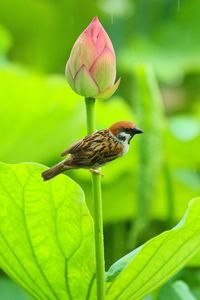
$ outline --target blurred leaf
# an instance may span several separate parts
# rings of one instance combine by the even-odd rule
[[[0,1],[0,19],[3,25],[5,25],[11,33],[15,42],[12,49],[12,59],[27,64],[35,69],[50,72],[64,72],[64,67],[74,42],[78,36],[88,25],[94,15],[99,11],[96,3],[91,0],[87,2],[87,9],[83,15],[85,4],[81,1],[76,2],[70,1],[54,1],[50,0],[40,1],[30,0],[28,3],[28,10],[24,9],[26,2],[25,0],[8,0],[6,1]]]
[[[112,299],[127,300],[133,298],[136,300],[140,299],[165,282],[184,266],[188,261],[200,248],[200,198],[197,198],[190,202],[188,210],[180,222],[171,230],[165,232],[154,238],[146,243],[137,250],[133,250],[135,255],[126,256],[111,266],[107,274],[107,279],[108,283],[107,290],[107,298]]]
[[[200,267],[200,251],[188,262],[188,266],[193,267]]]
[[[116,17],[124,17],[122,16],[128,17],[126,16],[132,14],[132,5],[131,0],[102,0],[100,1],[99,2],[98,0],[100,9],[105,12],[109,17],[111,11],[112,13],[112,18]]]
[[[171,284],[170,283],[161,288],[158,296],[158,300],[170,300],[168,299],[175,300],[197,300],[197,298],[193,295],[188,286],[184,281],[177,281]]]
[[[84,202],[84,194],[78,185],[69,178],[63,175],[50,182],[44,182],[41,178],[41,172],[45,169],[42,165],[28,163],[14,165],[0,164],[0,201],[1,205],[0,218],[0,265],[5,272],[13,279],[17,282],[36,299],[82,299],[89,296],[94,279],[95,267],[93,229],[92,219]]]
[[[185,166],[186,168],[193,169],[197,166],[200,160],[199,159],[198,151],[196,151],[200,142],[200,121],[193,116],[188,116],[186,119],[181,116],[174,118],[170,118],[167,127],[168,127],[166,131],[165,138],[166,153],[168,154],[168,160],[172,166],[177,167],[181,167]]]
[[[175,173],[177,179],[182,182],[186,186],[192,187],[194,189],[199,190],[200,186],[200,175],[196,172],[188,170],[184,170],[177,169]]]
[[[180,278],[189,285],[190,289],[195,297],[199,300],[200,298],[200,267],[196,268],[192,267],[194,268],[187,268],[183,270],[180,274],[181,275]],[[198,255],[199,254],[195,255],[198,256]]]
[[[193,139],[199,136],[200,134],[200,120],[196,118],[196,120],[194,116],[182,116],[178,115],[180,116],[170,118],[170,123],[169,123],[171,131],[176,138],[183,141],[188,141]]]
[[[10,35],[6,29],[5,31],[5,28],[0,25],[0,63],[3,63],[1,62],[5,60],[1,58],[3,57],[1,56],[4,56],[10,47],[11,45],[11,39]]]
[[[135,64],[142,63],[151,63],[155,69],[157,74],[162,81],[172,82],[181,79],[185,73],[200,70],[200,58],[199,54],[200,48],[199,31],[198,33],[199,23],[199,17],[200,5],[199,1],[189,1],[185,0],[179,1],[168,0],[157,2],[158,1],[151,2],[145,0],[141,1],[137,1],[136,11],[132,26],[133,28],[133,34],[128,37],[127,45],[125,49],[121,48],[121,53],[119,61],[123,68],[131,72]]]
[[[27,72],[26,70],[12,67],[6,67],[0,69],[0,82],[3,87],[0,91],[1,106],[0,109],[1,126],[0,130],[1,140],[0,160],[8,162],[35,161],[40,162],[46,162],[50,161],[57,156],[59,160],[59,154],[64,148],[78,137],[81,131],[82,123],[82,114],[80,114],[81,104],[80,98],[75,95],[66,84],[64,78],[58,76],[45,78],[41,76]],[[73,125],[73,135],[70,131]]]
[[[5,300],[29,300],[34,299],[31,297],[22,290],[13,282],[7,278],[1,278],[0,281],[0,299]]]
[[[137,65],[134,70],[134,79],[135,83],[134,92],[132,96],[132,107],[134,112],[135,110],[139,121],[139,126],[145,133],[139,138],[139,149],[138,153],[139,157],[138,177],[137,186],[137,214],[136,222],[133,224],[130,236],[130,243],[136,239],[137,234],[141,233],[145,226],[148,226],[148,222],[150,218],[153,205],[152,201],[155,197],[156,190],[162,164],[163,157],[162,152],[163,147],[162,135],[164,119],[161,97],[159,90],[158,84],[155,77],[153,69],[148,65]]]

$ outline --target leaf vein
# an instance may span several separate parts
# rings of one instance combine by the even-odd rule
[[[24,195],[25,193],[25,189],[27,186],[31,178],[31,177],[36,170],[34,170],[34,171],[30,173],[28,178],[26,182],[23,187],[23,205],[23,209],[22,211],[24,220],[25,228],[26,233],[28,242],[30,247],[31,253],[32,251],[32,256],[39,271],[42,277],[46,283],[53,296],[55,297],[55,299],[59,300],[59,298],[51,286],[39,263],[35,254],[35,253],[31,239],[28,227],[28,225],[25,212],[25,199]]]
[[[53,200],[52,190],[51,187],[51,182],[49,185],[49,191],[50,199],[53,205],[55,213],[54,215],[55,219],[55,235],[59,249],[65,260],[64,274],[64,278],[66,290],[68,293],[68,297],[69,295],[70,300],[72,300],[72,297],[69,285],[67,278],[68,278],[68,261],[62,248],[62,247],[58,234],[58,225],[57,227],[58,219],[58,211],[64,204],[65,201],[63,201],[61,205],[60,204],[59,209],[56,209],[55,204]],[[66,195],[66,190],[65,192],[65,197]]]
[[[95,277],[96,277],[96,276],[95,272],[91,278],[88,289],[88,291],[86,296],[86,300],[89,300],[91,292]]]
[[[161,270],[170,262],[172,258],[178,254],[180,249],[194,237],[198,231],[194,231],[196,232],[188,239],[187,240],[185,244],[185,241],[183,242],[176,253],[176,255],[172,254],[167,261],[163,264],[161,266],[158,271],[157,269],[156,272],[153,273],[152,277],[154,277],[155,274]],[[185,259],[185,257],[188,257],[194,255],[190,253],[193,251],[190,251],[189,255],[187,255],[182,259],[182,263]],[[168,276],[166,275],[173,273],[173,271],[177,269],[175,265],[175,267],[173,269],[164,276]],[[146,281],[142,286],[142,288],[146,285],[149,281]],[[138,292],[139,288],[134,292],[134,294]],[[192,252],[194,252],[198,251],[198,249],[196,249]],[[200,249],[200,246],[199,247]]]
[[[41,286],[38,286],[37,282],[35,282],[31,275],[30,275],[28,271],[25,267],[21,262],[17,256],[8,242],[6,238],[0,229],[0,234],[5,243],[12,254],[19,264],[20,266],[24,271],[28,277],[29,277],[33,284],[35,284],[42,293],[44,293],[45,297],[46,297],[48,298],[44,298],[44,299],[48,299],[50,300],[47,295],[45,295],[45,294],[40,287]],[[14,269],[11,267],[11,269],[21,280],[21,276],[16,273],[17,272],[12,270]],[[7,259],[4,258],[4,259],[9,266]],[[22,280],[24,282],[25,282],[23,278]],[[1,255],[3,258],[2,252]],[[27,286],[29,286],[28,284]],[[40,297],[41,299],[41,296]]]

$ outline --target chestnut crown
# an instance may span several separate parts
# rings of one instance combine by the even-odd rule
[[[116,135],[121,132],[134,132],[136,134],[143,133],[143,131],[141,129],[137,128],[135,124],[129,121],[121,121],[117,122],[113,124],[108,128],[110,132],[114,135]]]

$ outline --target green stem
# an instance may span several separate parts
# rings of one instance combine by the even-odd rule
[[[97,293],[97,300],[105,300],[105,266],[104,253],[103,230],[103,223],[102,206],[101,183],[101,176],[95,173],[92,173],[93,196],[94,217],[95,237],[95,241],[96,263],[96,271]],[[94,133],[95,127],[95,99],[91,98],[85,98],[86,107],[87,121],[87,126],[88,134]]]

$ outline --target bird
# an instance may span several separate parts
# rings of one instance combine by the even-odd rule
[[[129,148],[130,142],[134,135],[143,133],[144,132],[133,123],[129,121],[120,121],[111,125],[108,129],[98,130],[91,134],[76,142],[69,147],[63,152],[61,153],[61,157],[66,156],[66,158],[41,174],[44,180],[45,181],[50,179],[65,171],[72,169],[84,168],[89,170],[97,174],[102,175],[100,170],[98,168],[124,155],[128,152]]]

